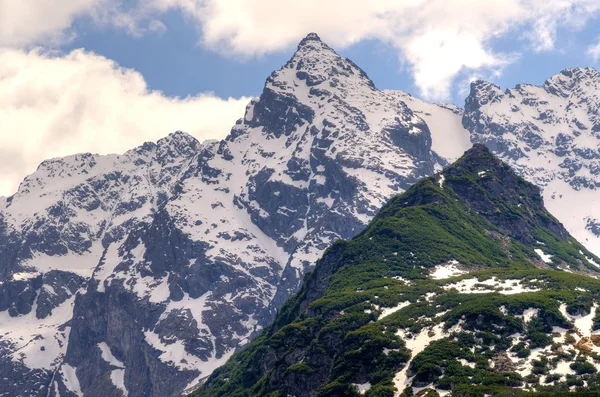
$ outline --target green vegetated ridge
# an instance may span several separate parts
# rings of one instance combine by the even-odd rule
[[[338,241],[330,247],[305,279],[301,290],[283,306],[273,324],[208,378],[195,396],[384,396],[413,395],[494,396],[559,395],[574,391],[600,395],[600,339],[592,335],[600,326],[600,309],[596,317],[596,298],[600,296],[599,259],[579,244],[545,208],[538,188],[522,179],[483,146],[477,144],[459,160],[439,174],[422,180],[403,194],[391,199],[363,232],[350,241]]]

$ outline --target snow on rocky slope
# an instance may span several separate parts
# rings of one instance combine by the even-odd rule
[[[542,86],[521,84],[505,91],[490,83],[479,81],[472,84],[470,94],[466,101],[463,122],[464,127],[470,131],[472,141],[486,144],[494,153],[517,169],[520,174],[543,189],[546,206],[564,224],[571,234],[595,254],[600,254],[600,201],[597,190],[600,185],[600,73],[592,68],[576,68],[565,70],[547,80]]]
[[[595,80],[593,71],[578,84],[568,82],[568,70],[547,84],[545,98],[548,116],[535,115],[533,103],[523,97],[521,118],[503,103],[515,99],[486,83],[475,84],[464,111],[451,105],[429,104],[400,91],[379,91],[361,69],[329,48],[313,33],[304,38],[291,60],[268,78],[262,95],[251,103],[225,140],[200,143],[185,133],[175,133],[155,144],[149,143],[121,155],[103,156],[84,154],[46,161],[22,183],[16,195],[0,200],[0,377],[6,380],[0,387],[0,395],[177,395],[209,374],[272,319],[279,307],[297,288],[301,278],[333,240],[351,238],[363,228],[388,198],[459,157],[473,142],[484,142],[528,179],[543,187],[547,205],[577,238],[594,251],[595,232],[600,234],[600,215],[593,215],[591,180],[595,181],[593,140],[578,142],[593,135],[595,96],[589,85]],[[557,120],[571,140],[544,139],[542,147],[552,151],[552,162],[535,152],[533,133],[543,136],[544,118]],[[558,203],[570,203],[559,195],[576,198],[577,208],[565,212]],[[582,97],[571,106],[557,87]]]
[[[420,117],[427,123],[432,135],[432,150],[443,159],[451,163],[456,160],[461,156],[471,147],[470,133],[462,125],[463,110],[451,104],[439,104],[429,103],[412,96],[402,91],[387,91],[406,104],[414,113]]]
[[[183,167],[187,165],[201,145],[195,139],[184,133],[175,133],[155,143],[148,143],[121,155],[102,156],[83,154],[43,162],[36,171],[22,182],[17,193],[8,199],[0,214],[0,346],[0,376],[3,380],[0,392],[6,395],[41,395],[48,391],[51,378],[55,377],[67,349],[76,295],[85,292],[87,282],[97,268],[100,259],[107,248],[124,238],[133,228],[151,218],[158,207],[166,200]]]
[[[146,144],[123,155],[100,156],[87,154],[44,162],[2,206],[0,216],[0,272],[0,341],[2,392],[11,395],[130,395],[157,396],[176,395],[209,374],[273,318],[276,309],[295,291],[303,274],[335,239],[352,237],[361,230],[387,199],[447,163],[445,159],[432,151],[432,136],[442,135],[438,127],[430,129],[423,119],[437,112],[438,106],[421,103],[419,117],[403,101],[404,93],[379,91],[361,69],[332,50],[313,33],[302,41],[291,60],[268,78],[262,95],[251,103],[225,140],[199,143],[185,133],[175,133],[155,144]],[[440,107],[439,112],[453,119],[454,126],[460,118],[458,110]]]

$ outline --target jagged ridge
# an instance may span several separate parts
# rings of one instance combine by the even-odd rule
[[[498,87],[490,83],[480,81],[472,83],[470,95],[466,100],[463,124],[471,133],[471,141],[484,144],[518,171],[520,175],[543,189],[544,198],[550,211],[565,223],[568,230],[596,254],[600,254],[600,234],[594,226],[598,221],[593,209],[598,203],[597,189],[600,185],[600,134],[600,95],[600,73],[591,67],[566,69],[545,81],[543,85],[518,84],[515,88],[503,91]]]

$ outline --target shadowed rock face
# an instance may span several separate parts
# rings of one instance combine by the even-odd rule
[[[0,208],[0,297],[0,315],[19,316],[36,325],[21,334],[15,330],[0,335],[0,377],[11,380],[0,391],[15,395],[42,394],[160,396],[177,395],[206,376],[271,321],[279,307],[297,289],[304,274],[333,240],[350,238],[361,231],[385,201],[447,162],[433,152],[430,127],[402,101],[398,93],[379,91],[362,70],[311,34],[302,41],[291,60],[267,79],[262,95],[249,104],[243,119],[238,121],[225,140],[200,143],[180,131],[156,143],[147,143],[122,155],[103,156],[84,154],[44,162]]]

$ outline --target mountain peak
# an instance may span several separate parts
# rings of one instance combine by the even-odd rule
[[[545,90],[554,95],[560,96],[564,98],[568,98],[573,94],[580,97],[587,97],[594,94],[600,84],[600,74],[596,69],[589,67],[584,68],[578,67],[565,69],[550,78],[544,82],[544,86]]]
[[[267,86],[275,86],[281,91],[292,92],[297,85],[303,81],[309,88],[323,84],[323,89],[350,87],[354,90],[357,85],[366,85],[374,89],[373,84],[364,71],[351,61],[341,56],[321,39],[316,33],[309,33],[305,38],[301,40],[295,53],[282,69],[274,72],[267,81]]]
[[[317,54],[325,60],[330,59],[340,60],[343,58],[334,51],[329,45],[322,41],[320,37],[315,33],[309,33],[306,37],[302,39],[298,45],[296,52],[291,60],[292,62],[296,59],[309,58]]]
[[[315,41],[322,42],[321,39],[317,33],[311,32],[304,38],[300,41],[299,46],[301,46],[309,42],[310,41]]]
[[[494,103],[499,101],[504,95],[504,93],[500,87],[490,82],[479,80],[471,82],[469,95],[465,101],[465,109],[469,109],[478,108],[489,103]]]
[[[199,145],[199,141],[194,137],[188,133],[178,130],[161,139],[158,140],[157,143],[158,146],[171,145],[185,145],[194,146],[194,147]]]
[[[489,156],[487,155],[492,155],[488,147],[484,145],[479,143],[474,143],[476,144],[473,144],[472,148],[465,152],[466,153],[462,156],[465,157],[481,157],[482,155]]]
[[[454,165],[460,165],[463,167],[467,166],[470,169],[477,171],[484,171],[483,168],[502,166],[503,164],[500,160],[493,155],[488,147],[483,144],[476,143],[462,155]]]

